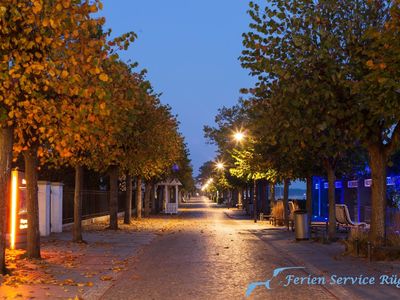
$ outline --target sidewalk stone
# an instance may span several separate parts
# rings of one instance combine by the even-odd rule
[[[0,289],[0,298],[9,299],[17,298],[26,299],[68,299],[77,297],[83,299],[97,299],[112,285],[112,281],[120,277],[125,269],[127,263],[133,261],[135,257],[144,246],[149,244],[157,235],[149,231],[141,232],[130,230],[125,226],[124,230],[113,231],[105,230],[88,230],[83,233],[86,244],[75,244],[71,242],[71,232],[53,234],[48,238],[42,239],[42,260],[30,262],[25,259],[19,260],[20,268],[14,275],[23,275],[23,281],[18,282],[20,276],[14,276],[18,283],[13,286],[2,285]]]
[[[284,288],[283,283],[288,274],[300,277],[321,276],[328,279],[331,275],[356,276],[400,275],[400,262],[376,262],[368,263],[366,259],[343,256],[344,246],[340,243],[324,244],[312,241],[295,242],[294,233],[282,227],[274,227],[265,221],[256,223],[241,210],[224,208],[213,204],[203,197],[182,205],[179,216],[159,216],[134,222],[128,226],[120,224],[121,230],[113,231],[105,230],[106,224],[97,224],[90,227],[83,234],[88,244],[74,244],[70,242],[71,232],[56,234],[42,241],[42,261],[16,260],[12,262],[21,278],[3,278],[12,284],[0,286],[0,297],[28,299],[102,299],[106,300],[141,299],[245,299],[245,292],[249,283],[271,280],[274,269],[285,267],[303,267],[278,276],[271,282],[271,290],[262,285],[256,288],[248,299],[398,299],[400,289],[392,286],[329,285],[291,285]]]

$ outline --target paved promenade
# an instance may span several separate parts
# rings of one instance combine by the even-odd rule
[[[365,260],[342,256],[344,245],[337,243],[328,245],[314,242],[295,242],[293,233],[281,228],[273,227],[265,222],[254,223],[237,210],[219,207],[204,198],[197,198],[184,205],[178,216],[160,216],[150,220],[136,221],[116,232],[104,230],[105,225],[91,226],[84,236],[89,244],[75,245],[69,242],[70,232],[52,236],[43,243],[43,260],[38,262],[17,261],[16,270],[21,273],[19,282],[15,276],[14,287],[12,277],[7,279],[8,283],[0,288],[0,296],[9,298],[62,299],[77,298],[84,299],[243,299],[250,282],[260,282],[247,299],[396,299],[400,293],[400,289],[390,284],[381,285],[379,281],[380,276],[400,275],[400,263],[369,263]],[[340,284],[332,284],[331,277],[345,281]],[[372,278],[376,279],[375,284],[361,284]],[[279,272],[279,268],[297,267]]]

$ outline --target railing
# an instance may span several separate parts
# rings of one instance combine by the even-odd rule
[[[392,228],[396,230],[400,230],[400,210],[397,208],[387,207],[386,210],[386,227],[388,228]],[[372,213],[371,206],[365,206],[364,209],[364,221],[368,223],[372,222],[371,221],[371,215]]]
[[[109,215],[109,205],[110,191],[102,191],[82,190],[82,219],[87,219],[95,217],[104,216]],[[74,190],[68,189],[64,189],[63,194],[63,224],[70,223],[74,221]],[[124,211],[125,203],[125,198],[126,192],[118,192],[118,212]]]
[[[390,229],[397,232],[400,231],[400,210],[397,208],[387,208],[386,213],[386,227]]]

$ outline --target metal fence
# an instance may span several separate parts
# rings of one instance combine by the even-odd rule
[[[94,217],[104,216],[109,214],[109,205],[110,191],[102,191],[82,190],[82,219],[88,219]],[[74,189],[64,189],[63,194],[63,224],[70,223],[74,221]],[[126,192],[118,192],[118,212],[124,211],[125,203]]]
[[[386,210],[386,220],[385,224],[386,228],[390,229],[394,231],[399,231],[400,229],[400,210],[399,208],[387,207]],[[364,209],[364,217],[365,215],[364,221],[368,223],[372,222],[371,221],[371,217],[372,211],[371,206],[365,206]]]

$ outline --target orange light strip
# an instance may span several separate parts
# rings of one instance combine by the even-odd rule
[[[15,250],[16,232],[17,210],[17,201],[18,175],[18,171],[12,171],[11,193],[11,212],[10,219],[11,217],[10,244],[10,248]]]

